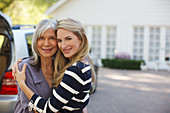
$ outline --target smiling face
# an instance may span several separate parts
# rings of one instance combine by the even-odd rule
[[[57,39],[55,35],[55,31],[51,28],[47,30],[46,30],[43,35],[42,34],[39,38],[38,36],[37,43],[37,49],[39,52],[42,58],[50,58],[51,56],[51,59],[56,52],[57,50],[57,42],[56,38]]]
[[[77,53],[81,43],[81,41],[73,32],[63,29],[58,29],[57,32],[57,38],[58,46],[61,51],[64,55],[65,57],[71,59],[71,57]]]

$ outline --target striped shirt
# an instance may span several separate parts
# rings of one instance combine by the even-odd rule
[[[58,112],[62,113],[82,113],[82,109],[88,104],[89,100],[89,93],[91,86],[91,79],[92,81],[90,65],[87,65],[82,62],[78,62],[74,64],[67,69],[64,74],[63,79],[59,85],[59,86],[53,89],[53,93],[51,97],[47,100],[46,100],[39,96],[35,94],[32,97],[29,103],[29,107],[31,111],[33,109],[36,110],[37,112],[44,113],[52,113],[60,111]]]

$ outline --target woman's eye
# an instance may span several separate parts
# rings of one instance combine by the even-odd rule
[[[59,39],[57,39],[57,42],[61,42],[61,40]]]
[[[50,39],[57,39],[54,37],[50,37]]]
[[[45,38],[42,37],[37,38],[41,40]]]
[[[67,40],[71,40],[73,38],[68,38],[70,37],[66,38]]]

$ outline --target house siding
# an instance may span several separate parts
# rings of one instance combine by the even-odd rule
[[[101,26],[101,43],[100,58],[107,58],[107,51],[106,47],[107,43],[107,26],[111,26],[116,28],[116,41],[114,53],[115,54],[119,52],[127,52],[133,59],[134,53],[134,27],[144,27],[143,50],[143,58],[147,64],[147,68],[152,69],[160,69],[166,70],[170,69],[165,60],[165,56],[166,28],[170,26],[170,0],[106,0],[102,1],[96,0],[69,0],[50,14],[53,18],[58,19],[70,17],[80,20],[86,29],[87,35],[89,39],[90,46],[92,46],[93,31],[93,27],[97,26]],[[159,60],[151,61],[149,60],[150,34],[150,30],[152,27],[156,27],[160,28],[160,37],[159,44],[160,42],[159,55]]]

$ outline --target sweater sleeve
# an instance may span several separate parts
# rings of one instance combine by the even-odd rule
[[[28,112],[28,108],[29,100],[22,90],[20,89],[19,89],[17,101],[14,109],[15,112],[13,113],[21,113],[22,112],[23,113],[27,113]],[[27,67],[26,72],[26,83],[29,88],[36,93],[38,93],[36,90],[36,88],[31,77],[31,75],[29,70]],[[19,70],[22,70],[22,68],[25,62],[21,62],[23,63],[19,63]],[[34,112],[29,112],[32,113]],[[28,66],[29,68],[29,65]]]
[[[51,97],[47,100],[44,99],[36,94],[33,95],[31,99],[29,105],[31,111],[32,107],[33,109],[39,112],[45,112],[50,113],[57,112],[61,109],[65,107],[65,106],[73,96],[80,93],[82,89],[82,87],[91,82],[91,76],[87,81],[87,77],[84,77],[84,73],[82,73],[82,70],[75,66],[71,66],[65,71],[63,79],[59,85],[58,87],[53,89],[53,93]]]

